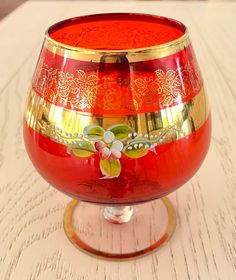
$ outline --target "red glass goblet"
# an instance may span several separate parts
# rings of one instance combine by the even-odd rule
[[[202,80],[186,27],[178,21],[163,17],[140,14],[125,14],[102,14],[78,17],[59,22],[48,29],[33,79],[27,102],[24,121],[24,138],[27,151],[32,162],[42,177],[59,190],[75,198],[68,206],[64,218],[64,227],[68,237],[75,245],[88,252],[102,257],[117,258],[129,258],[149,252],[163,244],[171,235],[175,227],[175,217],[173,207],[167,197],[156,201],[181,186],[193,176],[200,166],[206,154],[210,143],[211,125],[210,111]],[[105,229],[121,236],[125,234],[125,238],[117,237],[115,245],[107,244],[105,249],[97,243],[99,232]],[[87,241],[82,237],[81,228],[90,228],[91,235]],[[152,238],[145,240],[144,230],[152,229]],[[137,204],[136,216],[138,222],[132,218],[134,209],[132,205]],[[151,216],[157,220],[156,230]],[[101,218],[101,206],[106,220]],[[121,225],[115,226],[105,220]],[[130,248],[127,244],[135,242]]]

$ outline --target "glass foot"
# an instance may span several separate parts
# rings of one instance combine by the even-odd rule
[[[73,245],[85,252],[96,256],[102,258],[113,260],[118,260],[131,259],[145,255],[157,249],[168,241],[175,229],[176,223],[175,211],[173,206],[169,199],[167,197],[131,207],[130,206],[118,207],[105,207],[98,205],[72,200],[67,207],[64,216],[64,228],[67,236]]]

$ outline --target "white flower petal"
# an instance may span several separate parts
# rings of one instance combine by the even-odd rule
[[[114,136],[113,132],[109,131],[106,131],[104,134],[104,141],[107,143],[111,143],[115,140],[115,136]]]
[[[101,159],[108,159],[110,157],[111,153],[110,149],[108,147],[104,147],[101,151],[100,156],[101,154]]]
[[[102,141],[98,141],[96,142],[95,143],[95,147],[97,151],[101,152],[104,147],[106,147],[106,144]]]
[[[121,152],[116,150],[112,150],[114,151],[111,151],[111,157],[115,159],[119,159],[121,156]]]
[[[121,151],[123,148],[123,143],[121,141],[117,140],[115,140],[112,144],[111,150],[114,151],[112,150]]]

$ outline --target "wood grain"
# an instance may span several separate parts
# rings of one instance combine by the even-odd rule
[[[236,133],[235,123],[236,117],[236,77],[235,73],[236,63],[236,17],[236,2],[149,2],[143,1],[105,2],[49,1],[28,1],[0,22],[0,60],[0,178],[0,280],[62,279],[91,280],[115,280],[122,279],[140,280],[147,279],[204,280],[213,279],[232,280],[236,279]],[[173,17],[182,21],[188,26],[205,81],[211,104],[213,119],[213,133],[211,146],[207,158],[198,173],[183,187],[169,196],[177,209],[178,217],[178,225],[174,236],[168,244],[152,255],[129,262],[109,262],[88,256],[75,249],[66,238],[62,226],[63,212],[69,198],[55,190],[44,181],[34,169],[25,152],[22,137],[22,121],[24,102],[43,38],[44,30],[55,21],[78,15],[103,12],[116,12],[118,11],[151,13]]]
[[[0,6],[0,20],[6,16],[14,10],[19,6],[27,0],[11,0],[13,1],[6,0],[2,0]]]

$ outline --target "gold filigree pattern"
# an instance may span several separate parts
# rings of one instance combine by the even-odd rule
[[[94,107],[96,100],[95,96],[96,96],[99,79],[96,75],[86,75],[86,73],[85,72],[81,70],[77,70],[78,80],[77,84],[78,102],[74,101],[74,99],[69,102],[73,105],[71,106],[75,105],[75,108],[86,108],[90,109]],[[74,102],[75,104],[72,103]]]
[[[40,75],[38,76],[34,79],[35,89],[39,92],[46,94],[46,90],[49,90],[57,80],[57,74],[58,70],[57,69],[49,68],[48,67],[46,64],[42,69]]]
[[[155,72],[157,76],[158,92],[161,96],[160,103],[164,105],[165,106],[169,106],[173,104],[178,97],[182,97],[183,94],[187,94],[183,91],[181,91],[181,84],[180,79],[174,70],[169,70],[166,72],[160,69],[156,71]]]
[[[67,98],[70,93],[75,94],[76,94],[78,89],[77,88],[78,79],[73,76],[75,75],[71,74],[62,72],[64,71],[59,71],[58,74],[58,87],[57,92],[58,90],[58,95],[62,97],[60,98]]]
[[[192,87],[198,90],[201,88],[202,84],[202,79],[199,67],[194,59],[190,62],[187,62],[183,71],[181,71],[183,74],[182,78],[183,76],[184,83],[186,87],[186,91],[190,91]]]
[[[149,77],[139,78],[134,81],[135,89],[136,96],[139,102],[139,107],[141,107],[143,102],[148,105],[151,104],[157,105],[154,103],[158,102],[160,106],[167,107],[179,102],[183,102],[183,99],[189,95],[195,90],[197,92],[201,89],[202,83],[201,76],[199,71],[195,73],[193,66],[189,62],[183,69],[169,70],[165,71],[161,69],[156,70],[155,73],[156,77]],[[155,100],[153,97],[157,95],[161,96]]]
[[[155,72],[143,77],[136,77],[127,85],[123,86],[119,78],[113,75],[100,77],[96,74],[87,73],[81,69],[76,70],[74,74],[54,69],[45,64],[39,66],[33,82],[33,87],[38,93],[41,96],[51,103],[71,109],[86,111],[93,109],[108,110],[120,110],[124,109],[132,111],[136,111],[142,108],[148,107],[149,111],[167,107],[187,101],[189,95],[192,97],[198,93],[203,85],[198,67],[193,63],[187,63],[184,69],[178,68],[175,70],[169,70],[157,69]]]

